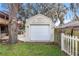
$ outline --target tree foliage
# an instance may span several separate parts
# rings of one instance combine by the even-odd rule
[[[63,23],[64,17],[64,16],[67,12],[67,10],[65,6],[63,5],[65,4],[55,3],[30,3],[26,4],[22,4],[21,9],[19,11],[19,18],[25,19],[30,17],[39,13],[47,16],[51,18],[54,23],[59,19],[61,24]]]

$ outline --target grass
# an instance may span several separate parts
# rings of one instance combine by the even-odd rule
[[[16,43],[18,44],[7,45],[9,44],[5,45],[0,44],[0,56],[61,56],[65,55],[64,52],[62,52],[60,48],[56,45],[40,44],[36,44],[26,43]]]

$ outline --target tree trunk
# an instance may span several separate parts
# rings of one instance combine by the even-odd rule
[[[10,7],[9,11],[10,9],[9,20],[10,21],[8,26],[9,32],[9,43],[16,43],[17,41],[17,27],[16,23],[17,25],[16,21],[17,23],[16,12],[15,6],[16,8],[15,4],[9,4],[9,9]]]
[[[17,29],[16,22],[14,21],[11,22],[13,23],[9,23],[8,27],[9,29],[9,43],[16,43],[17,41]],[[13,20],[15,19],[11,19]]]
[[[73,36],[73,27],[71,30],[71,36]]]

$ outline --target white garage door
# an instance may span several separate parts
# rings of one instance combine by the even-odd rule
[[[30,27],[31,33],[30,31],[31,35],[31,40],[42,41],[49,41],[50,39],[50,30],[49,25],[31,25],[31,29]]]

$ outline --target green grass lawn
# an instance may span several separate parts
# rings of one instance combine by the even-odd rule
[[[61,56],[65,55],[64,52],[62,52],[60,48],[56,45],[40,44],[36,44],[26,43],[19,43],[10,45],[9,44],[5,45],[0,44],[0,55],[3,56]]]

